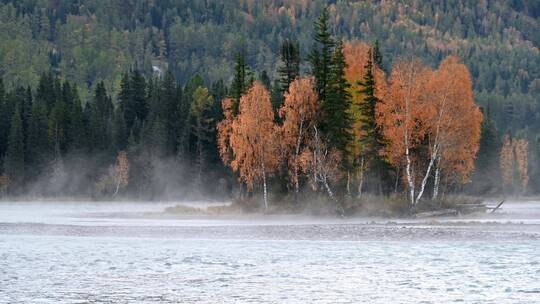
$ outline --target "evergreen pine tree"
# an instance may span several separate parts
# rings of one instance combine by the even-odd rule
[[[71,96],[72,100],[69,104],[68,112],[69,114],[69,124],[67,130],[68,146],[68,150],[73,151],[80,151],[85,147],[86,143],[86,136],[84,123],[83,110],[76,86],[73,86]]]
[[[298,42],[290,40],[285,40],[282,45],[280,53],[281,65],[278,69],[280,90],[282,95],[287,91],[290,84],[293,81],[299,76],[300,72],[300,55],[299,46]]]
[[[111,147],[111,129],[112,122],[113,106],[109,96],[108,96],[103,82],[100,82],[95,89],[93,102],[90,108],[89,126],[90,140],[90,148],[99,151],[104,151]]]
[[[5,91],[3,83],[3,80],[0,76],[0,164],[1,165],[2,159],[7,149],[7,140],[9,133],[9,127],[11,116],[8,112],[8,108],[7,101],[5,97]],[[1,170],[2,167],[0,166]]]
[[[361,139],[363,150],[362,154],[371,176],[371,180],[368,179],[368,188],[370,183],[375,183],[380,195],[382,193],[383,185],[389,166],[380,156],[385,144],[385,140],[377,123],[376,116],[376,109],[377,105],[380,101],[375,95],[375,90],[376,86],[373,72],[375,59],[375,46],[368,51],[368,60],[365,66],[365,74],[363,80],[360,84],[362,88],[360,92],[364,97],[364,101],[360,106],[362,128],[364,135]]]
[[[238,111],[238,108],[241,95],[247,90],[248,76],[249,78],[248,72],[248,68],[244,52],[240,52],[237,56],[236,61],[234,78],[231,87],[231,96],[235,102],[233,105],[233,115],[236,115]]]
[[[345,77],[345,72],[346,64],[342,49],[343,47],[341,42],[338,42],[332,57],[332,64],[330,67],[329,79],[326,91],[327,96],[325,100],[322,100],[321,108],[322,112],[322,118],[320,124],[321,130],[325,135],[331,148],[336,148],[346,154],[346,147],[351,137],[350,131],[351,121],[348,111],[351,97],[348,91],[349,84]]]
[[[59,151],[63,151],[65,140],[65,128],[64,122],[66,114],[66,108],[62,98],[58,98],[55,103],[50,113],[49,118],[49,139],[54,146],[58,147]]]
[[[195,90],[193,97],[193,101],[190,112],[191,130],[191,142],[193,142],[195,160],[196,166],[195,184],[200,185],[204,168],[208,161],[208,156],[209,146],[213,145],[216,141],[212,136],[212,132],[214,128],[214,122],[212,116],[212,110],[213,98],[209,95],[208,88],[200,87]]]
[[[500,190],[502,185],[501,175],[499,171],[499,156],[501,148],[501,144],[496,127],[490,116],[489,106],[481,126],[480,146],[477,155],[475,170],[472,177],[472,189],[475,194],[486,194],[496,192]]]
[[[133,128],[135,121],[143,122],[146,120],[149,108],[147,101],[147,91],[146,93],[147,86],[146,81],[144,77],[139,70],[135,70],[132,74],[129,81],[129,85],[124,89],[127,89],[127,101],[123,102],[123,107],[125,115],[126,124],[129,131],[133,130],[137,138],[139,131]],[[122,98],[124,98],[125,93],[123,93]]]
[[[9,177],[11,189],[16,192],[21,189],[22,189],[25,177],[24,137],[21,115],[19,109],[16,109],[11,120],[8,142],[8,146],[4,163],[4,172]]]
[[[383,70],[383,56],[380,49],[379,42],[380,41],[376,40],[373,46],[373,64],[380,69]]]
[[[28,136],[28,129],[32,106],[33,101],[32,100],[32,92],[30,87],[29,85],[26,89],[23,100],[22,99],[21,112],[21,116],[23,128],[23,131],[25,143]]]
[[[28,170],[26,170],[28,180],[32,180],[40,176],[44,171],[51,157],[51,148],[48,137],[48,129],[47,106],[46,102],[42,100],[36,100],[33,105],[30,117],[28,135],[26,149],[26,163]]]
[[[121,113],[123,113],[126,124],[127,129],[130,130],[132,126],[135,119],[136,114],[135,114],[133,106],[131,104],[131,98],[132,94],[130,86],[130,77],[127,72],[123,74],[120,84],[120,90],[118,94],[118,107]]]
[[[114,145],[115,151],[122,151],[127,148],[128,140],[128,136],[127,127],[125,121],[124,116],[120,108],[117,108],[114,115],[113,136]]]
[[[266,70],[264,70],[260,73],[259,77],[259,81],[265,86],[268,91],[270,91],[272,90],[272,86],[270,78],[267,73]]]
[[[315,23],[315,34],[314,38],[315,42],[313,49],[309,55],[308,58],[312,68],[312,73],[316,80],[317,90],[320,100],[324,102],[327,98],[329,82],[330,82],[332,61],[335,46],[335,42],[330,32],[329,23],[329,15],[328,8],[325,7],[319,18]]]
[[[180,114],[182,98],[181,94],[183,92],[177,88],[177,84],[172,72],[170,70],[165,73],[165,77],[161,83],[161,98],[162,102],[165,106],[164,118],[166,118],[167,140],[166,148],[167,152],[172,154],[176,152],[177,147],[178,131],[179,128],[178,123],[181,118]]]

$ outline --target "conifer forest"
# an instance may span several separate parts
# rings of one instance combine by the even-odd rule
[[[535,1],[357,1],[186,1],[0,0],[0,196],[18,196],[152,199],[203,198],[231,198],[263,209],[273,204],[292,205],[317,198],[330,202],[341,213],[367,197],[391,197],[404,201],[413,210],[419,202],[443,200],[447,195],[465,194],[474,196],[531,195],[540,193],[540,4]]]

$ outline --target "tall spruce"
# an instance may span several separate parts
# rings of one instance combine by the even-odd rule
[[[233,115],[236,115],[238,112],[239,102],[242,95],[249,87],[250,83],[249,74],[249,70],[248,66],[246,62],[245,53],[241,52],[237,54],[235,67],[234,70],[235,72],[233,81],[231,85],[231,96],[234,100],[233,109]]]
[[[360,106],[361,119],[364,136],[361,137],[362,153],[366,166],[370,172],[368,182],[368,188],[371,185],[377,188],[381,195],[385,172],[390,168],[380,156],[385,144],[385,140],[381,129],[377,123],[376,114],[376,107],[380,101],[375,94],[376,84],[375,82],[374,71],[376,59],[375,52],[376,54],[377,43],[373,48],[368,51],[368,59],[365,68],[365,73],[363,80],[360,84],[362,88],[360,92],[364,97],[364,101]]]
[[[347,145],[351,139],[351,135],[350,130],[352,122],[348,110],[350,106],[350,101],[351,97],[348,90],[350,85],[345,77],[346,62],[343,53],[343,45],[339,40],[332,56],[332,63],[330,67],[328,82],[326,92],[326,99],[322,100],[321,106],[322,116],[320,123],[321,130],[325,136],[331,148],[335,148],[345,154]]]
[[[383,56],[380,49],[379,40],[376,40],[373,46],[373,64],[380,69],[383,70]]]
[[[28,135],[26,149],[26,154],[27,158],[25,163],[29,170],[26,170],[28,179],[32,180],[40,176],[44,171],[50,160],[51,152],[51,148],[48,136],[48,129],[47,106],[46,102],[43,100],[36,100],[32,106],[32,109],[30,117]]]
[[[336,44],[331,34],[329,26],[329,15],[328,8],[325,7],[317,21],[315,23],[315,33],[314,38],[315,42],[312,50],[308,57],[309,63],[310,61],[313,76],[315,76],[317,90],[319,97],[323,102],[327,100],[328,88],[330,82],[332,61],[334,50]]]
[[[9,127],[12,113],[9,113],[9,109],[5,95],[5,90],[2,78],[0,76],[0,164],[5,153],[7,149],[7,140],[9,133]]]
[[[20,110],[16,109],[11,119],[10,128],[8,139],[8,145],[4,163],[4,171],[10,180],[10,186],[13,191],[16,192],[22,189],[25,177],[25,167],[24,144],[24,139],[22,122]]]
[[[83,150],[86,144],[86,135],[84,123],[83,119],[83,110],[80,98],[78,94],[77,86],[72,86],[72,92],[71,94],[72,100],[69,104],[68,108],[69,118],[69,124],[67,129],[68,147],[70,151],[79,151]]]
[[[280,90],[282,95],[287,91],[290,84],[293,81],[299,76],[300,72],[300,51],[299,42],[287,39],[283,43],[281,46],[280,55],[281,64],[278,69]]]
[[[502,184],[501,175],[499,171],[499,157],[502,144],[496,127],[491,117],[490,110],[488,104],[484,119],[481,126],[480,145],[477,156],[476,163],[476,167],[472,177],[472,191],[476,194],[489,194],[501,190]]]
[[[165,112],[167,135],[167,140],[166,149],[168,153],[176,153],[178,142],[178,136],[180,127],[178,123],[181,119],[182,93],[181,86],[177,86],[174,76],[170,70],[166,72],[161,84],[161,99],[163,104],[165,104]]]
[[[212,116],[212,109],[213,99],[206,87],[198,87],[193,94],[193,102],[191,105],[190,113],[191,129],[191,142],[193,142],[195,163],[195,185],[200,186],[202,181],[202,175],[208,163],[208,158],[211,144],[212,145],[216,142],[212,135],[215,127],[215,123]]]
[[[113,106],[110,97],[108,96],[103,82],[100,82],[96,87],[94,94],[93,102],[90,107],[89,127],[90,141],[90,149],[97,151],[103,151],[112,148],[111,137]]]

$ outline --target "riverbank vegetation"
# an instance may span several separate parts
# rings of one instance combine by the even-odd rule
[[[53,64],[35,80],[27,78],[35,72],[16,71],[4,62],[1,74],[7,81],[0,81],[0,193],[11,197],[23,195],[50,196],[90,196],[96,199],[126,198],[143,199],[228,198],[247,210],[297,210],[309,206],[342,214],[379,209],[373,203],[399,213],[440,205],[455,194],[488,195],[537,193],[540,180],[540,141],[534,137],[538,111],[531,102],[526,112],[533,116],[524,128],[499,122],[518,107],[509,96],[503,111],[498,102],[490,103],[493,92],[482,66],[470,61],[472,55],[455,51],[439,52],[436,60],[417,48],[399,53],[395,43],[384,35],[363,41],[341,33],[340,4],[317,8],[318,16],[309,19],[309,40],[301,32],[280,38],[275,54],[253,51],[251,43],[240,41],[219,56],[235,60],[218,65],[228,73],[221,73],[210,60],[206,66],[193,56],[189,70],[181,68],[187,59],[175,52],[174,37],[181,37],[172,31],[162,37],[150,35],[148,42],[169,60],[168,64],[146,55],[124,66],[121,74],[97,75],[119,67],[110,62],[96,69],[96,74],[84,81],[65,65],[68,61],[80,66],[77,52],[64,53],[50,52]],[[46,32],[47,20],[57,19],[57,29],[75,25],[77,11],[56,15],[44,10],[35,34]],[[13,20],[38,13],[6,1],[0,12]],[[515,87],[517,94],[535,94],[534,70]],[[270,64],[254,64],[253,55],[269,57]],[[92,66],[110,56],[102,54],[87,62]],[[495,82],[509,92],[513,87],[498,78]],[[154,29],[182,30],[159,23]],[[162,12],[155,8],[151,17],[157,20]],[[191,68],[199,72],[186,77]],[[109,51],[115,52],[124,48],[116,46]],[[433,41],[425,37],[425,47]],[[290,24],[285,29],[298,30]],[[135,36],[127,41],[139,42]]]

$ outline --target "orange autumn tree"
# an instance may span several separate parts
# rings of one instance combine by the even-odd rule
[[[499,157],[499,163],[503,182],[503,186],[507,187],[512,185],[513,183],[514,158],[512,143],[512,141],[509,135],[504,135],[503,141]]]
[[[217,137],[219,153],[222,160],[225,164],[230,166],[232,159],[232,153],[230,145],[230,137],[232,133],[232,124],[234,119],[233,110],[233,104],[234,102],[232,98],[225,98],[222,102],[222,108],[224,116],[224,119],[217,124],[218,137]]]
[[[342,161],[341,153],[338,150],[329,148],[322,138],[317,126],[313,125],[310,131],[309,139],[306,146],[303,150],[300,156],[300,163],[302,170],[307,176],[313,190],[317,191],[320,184],[325,189],[331,200],[335,201],[335,195],[330,186],[331,182],[336,182],[340,180],[342,173],[340,169]],[[343,214],[344,210],[340,210],[341,214]]]
[[[441,175],[445,174],[453,180],[460,182],[466,182],[474,168],[474,163],[479,147],[481,124],[483,117],[481,111],[474,101],[471,77],[467,67],[454,56],[449,56],[443,60],[438,69],[431,76],[428,86],[425,91],[427,104],[426,108],[427,114],[425,123],[428,127],[427,139],[429,155],[428,157],[429,163],[421,183],[419,196],[421,196],[430,173],[434,169],[433,194],[432,199],[438,198]]]
[[[123,151],[119,151],[117,158],[117,162],[114,168],[114,177],[116,184],[116,188],[113,197],[117,195],[119,191],[120,187],[127,187],[129,180],[129,163],[127,155],[127,152]]]
[[[272,109],[269,93],[261,83],[255,82],[253,86],[240,98],[239,108],[239,112],[230,125],[230,135],[225,131],[219,133],[219,142],[223,142],[227,141],[221,137],[229,135],[228,140],[232,154],[230,165],[233,170],[239,173],[239,179],[246,184],[248,191],[252,191],[255,184],[261,182],[263,185],[263,193],[265,208],[268,208],[267,189],[267,176],[273,174],[279,165],[278,140],[277,124],[274,121],[274,113]],[[222,130],[227,129],[222,124]]]
[[[400,61],[393,69],[388,90],[385,95],[384,103],[380,104],[378,110],[383,132],[389,144],[385,152],[390,162],[397,166],[404,160],[405,167],[404,171],[410,204],[413,209],[423,196],[429,178],[434,175],[433,199],[437,199],[441,175],[445,174],[454,180],[465,182],[474,168],[474,162],[479,145],[482,114],[474,101],[471,78],[467,69],[456,57],[450,56],[444,60],[436,71],[432,71],[424,66],[417,60]]]
[[[506,189],[510,189],[515,192],[519,186],[519,191],[523,193],[526,191],[529,179],[528,174],[528,141],[525,139],[514,139],[507,135],[503,139],[503,144],[500,153],[500,166],[503,179],[503,185]]]
[[[383,102],[377,105],[378,123],[382,127],[384,136],[388,142],[383,152],[390,164],[397,167],[403,164],[405,168],[402,170],[406,184],[410,206],[414,208],[421,196],[417,196],[417,173],[423,171],[421,167],[421,157],[415,152],[427,133],[429,127],[425,122],[428,114],[424,92],[433,72],[418,59],[400,60],[393,68],[387,89],[384,93]]]
[[[315,87],[315,80],[310,76],[309,78],[297,79],[291,83],[288,90],[285,94],[285,100],[283,106],[279,109],[279,114],[283,122],[281,129],[281,143],[287,163],[289,172],[295,191],[295,200],[299,191],[300,154],[309,139],[311,130],[316,122],[316,118],[319,108],[319,104],[317,93]]]
[[[523,194],[527,189],[529,179],[528,172],[528,141],[525,139],[515,139],[514,142],[514,150],[516,162],[519,174],[519,180],[521,188],[520,190]]]

